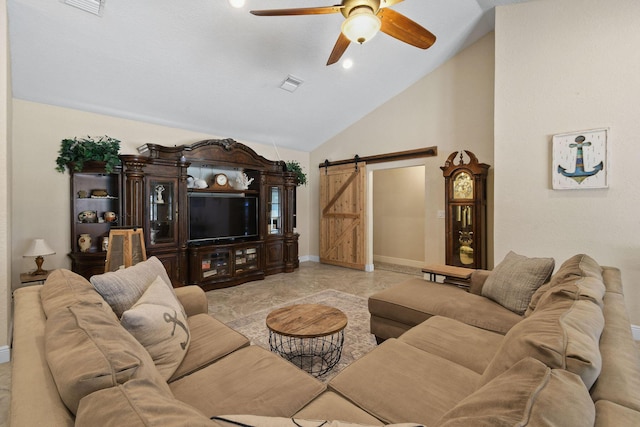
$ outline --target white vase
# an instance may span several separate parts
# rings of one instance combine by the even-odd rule
[[[81,234],[78,240],[78,244],[80,249],[80,252],[88,252],[91,247],[92,239],[90,235],[91,234],[83,233],[85,234]]]

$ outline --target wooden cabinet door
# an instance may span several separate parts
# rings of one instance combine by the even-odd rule
[[[365,269],[366,255],[365,251],[366,225],[365,211],[366,203],[366,171],[364,163],[359,163],[356,168],[353,164],[347,165],[333,166],[320,170],[320,206],[321,210],[320,231],[320,262],[363,270]]]
[[[266,241],[266,257],[265,266],[267,274],[272,274],[280,272],[284,270],[284,242],[282,238],[278,239],[270,239]]]

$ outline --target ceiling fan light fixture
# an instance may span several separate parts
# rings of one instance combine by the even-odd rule
[[[244,7],[245,3],[245,0],[228,0],[231,6],[235,8],[240,8]]]
[[[381,25],[380,19],[374,14],[372,9],[366,6],[353,9],[349,15],[342,24],[341,29],[342,33],[352,42],[362,44],[368,41],[375,36],[380,29]]]

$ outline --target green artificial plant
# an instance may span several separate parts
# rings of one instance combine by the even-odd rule
[[[118,155],[120,147],[120,140],[115,139],[106,135],[95,139],[89,136],[83,138],[63,139],[56,162],[57,166],[55,170],[64,173],[67,167],[71,168],[75,171],[82,171],[85,161],[97,161],[105,163],[105,171],[110,174],[120,162]]]
[[[301,165],[296,161],[285,161],[287,171],[294,172],[298,186],[307,184],[307,175],[303,171]]]

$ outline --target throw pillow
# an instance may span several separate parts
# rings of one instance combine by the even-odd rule
[[[468,396],[442,417],[436,425],[443,427],[459,427],[476,426],[480,427],[507,426],[561,426],[565,427],[595,425],[595,409],[588,391],[578,376],[562,369],[551,369],[543,363],[532,358],[524,358],[508,370]]]
[[[156,257],[152,257],[147,260],[130,267],[113,272],[109,272],[99,275],[95,275],[90,278],[91,283],[102,297],[109,303],[116,315],[120,318],[124,312],[133,306],[140,298],[149,285],[159,276],[160,276],[173,293],[173,287],[164,267]]]
[[[482,295],[495,301],[506,308],[520,315],[524,314],[535,291],[551,277],[555,265],[554,258],[529,258],[510,251],[502,262],[498,264],[486,280],[482,290]]]
[[[190,334],[185,313],[182,306],[173,293],[159,275],[151,284],[137,302],[128,310],[124,312],[121,318],[121,324],[127,330],[144,346],[151,356],[158,370],[165,380],[169,380],[184,358],[190,342]]]
[[[552,368],[564,369],[580,376],[587,388],[591,388],[600,374],[602,365],[599,343],[605,322],[602,309],[590,299],[581,299],[576,284],[571,291],[568,285],[558,289],[552,288],[539,303],[534,313],[512,327],[505,336],[494,357],[483,373],[479,385],[487,383],[525,357],[532,357]]]

